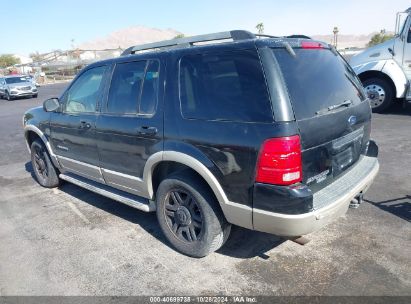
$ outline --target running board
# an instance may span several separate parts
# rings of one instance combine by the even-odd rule
[[[137,209],[147,212],[155,211],[156,207],[154,202],[148,199],[141,197],[107,186],[70,173],[63,174],[59,174],[59,178],[88,190],[122,203]]]

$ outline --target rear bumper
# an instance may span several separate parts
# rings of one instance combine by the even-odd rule
[[[301,214],[282,214],[254,208],[253,211],[253,229],[282,236],[299,236],[311,233],[323,227],[337,218],[345,214],[352,199],[361,192],[365,192],[372,183],[379,170],[379,163],[377,157],[364,156],[352,169],[334,182],[313,195],[313,203],[314,211]]]

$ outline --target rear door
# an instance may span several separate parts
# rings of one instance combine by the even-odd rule
[[[110,88],[107,93],[107,99],[96,124],[96,137],[100,158],[101,171],[107,184],[119,189],[142,196],[147,195],[142,179],[145,163],[152,154],[162,150],[163,122],[162,107],[159,101],[162,100],[164,85],[164,67],[158,57],[125,62],[120,62],[115,65],[112,75]]]
[[[100,182],[104,182],[99,167],[99,160],[95,136],[95,126],[97,114],[97,106],[101,101],[105,75],[107,70],[107,65],[92,67],[82,72],[63,95],[61,99],[63,107],[62,111],[58,113],[51,113],[50,123],[51,135],[51,142],[54,150],[62,166],[66,170],[74,173]]]
[[[286,84],[300,133],[303,152],[303,180],[314,190],[320,187],[325,181],[329,181],[338,176],[357,162],[364,150],[369,139],[371,113],[369,104],[366,100],[360,82],[346,62],[335,52],[325,47],[317,48],[294,48],[292,53],[284,48],[272,49],[278,62]]]

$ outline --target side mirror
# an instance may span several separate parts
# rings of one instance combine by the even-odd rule
[[[47,112],[57,112],[60,108],[60,103],[58,98],[52,98],[45,100],[43,103],[43,109]]]

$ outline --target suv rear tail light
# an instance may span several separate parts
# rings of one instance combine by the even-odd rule
[[[297,134],[289,137],[273,138],[266,140],[262,145],[257,165],[256,176],[256,182],[280,185],[290,185],[302,181],[302,173],[301,150],[300,138]]]
[[[321,43],[312,41],[302,41],[301,44],[301,48],[306,49],[323,49],[324,47]]]

